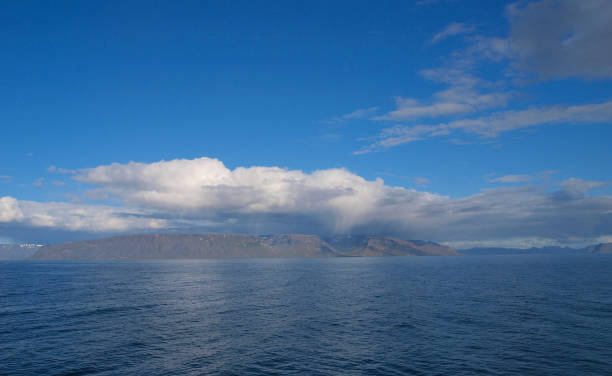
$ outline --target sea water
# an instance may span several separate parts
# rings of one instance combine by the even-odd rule
[[[518,255],[512,256],[230,260],[66,262],[0,262],[0,375],[201,375],[212,374],[267,375],[282,374],[317,375],[369,374],[374,375],[612,375],[612,255]]]

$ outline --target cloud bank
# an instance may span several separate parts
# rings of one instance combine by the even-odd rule
[[[344,233],[379,234],[447,242],[504,241],[528,242],[528,238],[551,243],[588,243],[603,236],[612,236],[612,197],[590,194],[591,190],[605,187],[606,182],[590,182],[576,178],[557,183],[552,190],[536,185],[504,187],[485,190],[469,197],[455,198],[409,188],[389,186],[381,179],[367,180],[345,169],[331,169],[307,172],[276,167],[238,167],[230,170],[220,160],[205,157],[194,159],[180,159],[150,163],[115,163],[77,171],[73,178],[90,185],[93,192],[115,199],[119,205],[61,203],[24,201],[9,197],[0,198],[0,223],[50,229],[99,233],[172,230],[273,233],[294,232],[327,234]],[[518,179],[499,179],[502,183]]]

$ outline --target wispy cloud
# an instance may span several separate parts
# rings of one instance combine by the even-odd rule
[[[412,98],[396,98],[396,109],[380,116],[374,117],[373,120],[401,121],[427,117],[434,118],[460,114],[472,113],[476,111],[498,106],[505,105],[511,95],[510,93],[495,92],[481,93],[472,88],[466,87],[451,87],[451,88],[438,92],[434,96],[433,100],[429,103],[424,103]]]
[[[490,182],[507,183],[517,183],[528,182],[533,180],[536,178],[532,175],[528,175],[522,174],[524,175],[505,175],[500,177],[494,178],[489,179]]]
[[[76,172],[76,170],[67,169],[54,166],[55,165],[52,165],[47,168],[48,173],[49,172],[64,174],[75,174]]]
[[[423,186],[429,185],[430,183],[429,179],[424,177],[416,177],[413,179],[416,184]]]
[[[447,25],[444,29],[434,35],[430,41],[433,44],[441,41],[450,37],[455,36],[462,34],[471,33],[475,27],[467,25],[463,23],[452,23]]]
[[[550,179],[552,175],[556,174],[559,171],[555,170],[548,170],[535,173],[527,174],[513,174],[498,176],[496,178],[495,174],[489,174],[484,177],[488,182],[499,183],[508,183],[512,184],[529,182],[537,180],[546,180]]]
[[[373,120],[386,121],[403,121],[421,118],[433,118],[446,117],[454,115],[463,115],[496,107],[505,106],[513,94],[511,90],[501,91],[492,89],[490,83],[476,77],[462,69],[454,68],[423,69],[420,73],[423,78],[448,85],[446,89],[438,91],[428,100],[423,101],[412,98],[395,97],[396,109],[372,118]]]
[[[459,131],[480,136],[486,138],[494,138],[504,133],[526,128],[556,124],[587,124],[608,123],[612,122],[612,101],[583,105],[561,106],[533,107],[521,110],[499,111],[487,116],[459,120],[433,125],[396,126],[384,129],[377,137],[377,141],[356,152],[358,154],[385,149],[415,141],[436,137],[447,136]]]
[[[448,85],[428,98],[405,96],[395,97],[395,108],[370,118],[377,121],[392,121],[394,125],[381,130],[372,143],[357,150],[354,154],[363,154],[421,140],[441,137],[459,143],[474,143],[461,137],[467,134],[477,135],[484,143],[504,133],[521,129],[561,124],[612,123],[612,103],[609,98],[586,104],[562,104],[508,109],[524,87],[516,84],[524,84],[531,73],[542,79],[552,79],[574,77],[585,79],[612,78],[612,49],[605,48],[612,33],[612,2],[589,0],[579,2],[568,0],[543,0],[525,3],[521,2],[507,6],[506,15],[510,25],[509,34],[502,36],[473,35],[466,39],[468,45],[448,55],[442,67],[422,70],[420,74],[425,79]],[[480,64],[498,62],[504,73],[495,81],[486,81],[474,75]],[[431,39],[432,44],[449,37],[474,31],[473,27],[457,22],[450,24]]]
[[[612,184],[611,182],[601,181],[587,181],[582,179],[576,178],[571,178],[559,183],[563,188],[568,191],[578,193],[585,193],[590,191],[594,189],[603,188]]]
[[[324,121],[326,123],[331,124],[335,124],[345,122],[351,120],[362,119],[371,117],[375,115],[379,108],[377,107],[369,107],[371,108],[358,109],[350,113],[332,118]]]

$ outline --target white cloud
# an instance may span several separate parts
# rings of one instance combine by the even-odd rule
[[[559,183],[566,190],[572,192],[581,193],[585,193],[590,191],[594,189],[606,187],[606,186],[610,185],[610,182],[594,181],[586,181],[582,179],[575,178],[571,178]]]
[[[446,89],[437,92],[428,100],[420,100],[413,98],[395,97],[396,109],[372,118],[374,120],[401,121],[410,120],[418,118],[430,118],[445,117],[455,115],[462,115],[501,106],[505,106],[514,93],[510,91],[500,91],[492,89],[491,84],[468,73],[464,69],[454,68],[437,68],[433,69],[422,70],[420,74],[423,78],[448,85]]]
[[[495,177],[495,174],[489,174],[484,177],[488,182],[503,183],[523,183],[532,181],[537,180],[549,180],[551,176],[557,173],[557,170],[548,170],[535,173],[527,174],[512,174]]]
[[[332,124],[340,123],[351,120],[361,119],[368,118],[375,115],[378,110],[378,107],[369,107],[371,108],[358,109],[350,113],[341,116],[335,117],[325,121],[325,123]]]
[[[233,170],[227,168],[218,159],[200,158],[192,160],[174,160],[147,164],[132,162],[128,164],[115,164],[82,170],[75,176],[77,180],[98,186],[100,191],[119,198],[129,205],[183,213],[190,215],[200,212],[213,212],[217,215],[250,214],[293,214],[325,216],[332,219],[336,229],[345,230],[364,221],[377,207],[380,200],[384,200],[389,193],[400,191],[412,200],[423,199],[439,199],[436,195],[386,186],[381,179],[368,181],[343,169],[320,170],[309,174],[296,170],[290,170],[277,167],[239,167]]]
[[[532,175],[527,174],[524,174],[520,175],[507,175],[495,178],[489,179],[490,182],[509,183],[517,183],[526,182],[534,180],[534,176]]]
[[[447,25],[443,30],[434,35],[430,42],[431,44],[436,43],[453,36],[469,33],[473,31],[475,27],[466,25],[462,23],[452,23]]]
[[[503,133],[525,128],[554,124],[581,124],[612,123],[612,101],[600,103],[583,105],[563,106],[536,107],[520,110],[499,111],[487,116],[468,119],[462,119],[434,125],[396,126],[384,129],[378,136],[379,140],[357,152],[359,154],[388,148],[423,139],[449,135],[457,131],[474,134],[489,138],[496,137]]]
[[[579,178],[560,183],[563,189],[551,192],[534,186],[490,189],[468,197],[458,198],[387,185],[380,179],[370,181],[343,169],[318,170],[310,173],[276,167],[239,167],[229,170],[219,159],[199,158],[194,160],[181,159],[151,163],[114,164],[79,170],[74,179],[95,186],[96,191],[122,201],[122,206],[94,205],[90,204],[19,201],[10,197],[0,198],[0,217],[3,222],[39,228],[95,232],[125,232],[159,230],[172,228],[193,231],[222,231],[268,233],[287,232],[318,233],[379,233],[407,238],[454,242],[485,240],[506,240],[538,237],[563,243],[571,239],[590,239],[609,235],[612,227],[612,196],[587,196],[587,189],[576,190]]]
[[[378,109],[378,107],[371,107],[369,108],[356,110],[348,114],[342,116],[342,119],[346,120],[366,118],[373,115]]]
[[[430,184],[430,180],[424,177],[416,177],[413,179],[415,183],[424,186]]]
[[[612,35],[612,2],[605,0],[542,0],[512,4],[507,7],[506,15],[510,24],[510,32],[505,36],[470,36],[468,47],[453,52],[443,67],[423,70],[419,73],[426,79],[447,84],[447,89],[439,91],[429,98],[397,97],[395,108],[371,119],[404,123],[384,129],[377,137],[377,141],[355,152],[362,154],[433,137],[447,136],[459,131],[489,138],[496,137],[502,133],[519,129],[544,125],[568,123],[612,123],[612,103],[606,97],[607,102],[574,105],[562,104],[501,111],[490,113],[491,109],[506,107],[516,93],[511,85],[527,77],[525,73],[532,72],[545,79],[576,77],[589,79],[612,78],[612,48],[608,48]],[[500,80],[487,82],[469,73],[479,68],[481,63],[492,61],[510,63]],[[459,23],[452,23],[435,36],[433,42],[455,35],[471,31],[469,27]],[[445,123],[427,124],[425,118],[449,118]],[[422,123],[413,125],[404,122],[418,120]],[[468,116],[480,113],[476,118]]]
[[[63,168],[59,168],[53,165],[52,165],[47,168],[48,173],[49,172],[56,172],[62,174],[73,174],[77,172],[74,170],[67,169]]]
[[[475,54],[481,57],[498,62],[502,61],[504,59],[513,57],[512,47],[509,40],[505,38],[477,36],[473,38],[473,43],[466,51],[468,55],[473,55]]]
[[[239,167],[233,170],[226,168],[220,160],[207,158],[190,160],[175,160],[146,164],[142,163],[116,164],[81,170],[76,178],[122,200],[129,207],[140,207],[161,212],[167,217],[178,216],[203,219],[210,218],[235,218],[238,224],[254,217],[261,224],[281,214],[287,223],[295,223],[291,218],[310,218],[309,224],[318,223],[323,231],[392,232],[403,236],[439,240],[501,239],[534,236],[563,240],[568,236],[589,237],[607,235],[612,221],[612,197],[590,197],[579,194],[565,194],[563,190],[551,193],[540,189],[536,186],[492,189],[469,197],[452,199],[446,196],[386,185],[381,179],[369,181],[344,169],[321,170],[310,173],[273,167]],[[275,232],[273,223],[266,231]]]
[[[20,208],[17,200],[11,197],[6,196],[0,198],[0,222],[18,222],[23,220],[23,214]]]
[[[505,105],[511,96],[510,92],[482,92],[472,86],[464,84],[456,84],[444,90],[435,93],[429,102],[422,102],[413,98],[405,98],[399,97],[395,98],[396,105],[396,109],[379,116],[373,117],[373,120],[379,120],[402,121],[427,117],[433,118],[454,115],[472,113],[481,110]]]
[[[41,177],[41,178],[36,179],[32,184],[34,186],[39,187],[43,187],[45,183],[45,179]]]
[[[164,219],[148,217],[146,211],[112,206],[77,204],[58,202],[41,202],[18,200],[10,196],[0,197],[0,222],[8,223],[13,222],[28,226],[61,230],[96,232],[121,232],[148,229],[170,228],[171,224]]]

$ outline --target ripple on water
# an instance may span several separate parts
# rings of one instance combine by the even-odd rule
[[[0,263],[0,375],[174,375],[229,374],[252,375],[291,374],[337,375],[352,374],[405,375],[463,374],[468,375],[605,375],[612,367],[612,294],[608,293],[612,282],[612,256],[521,256],[497,257],[285,260],[254,260],[44,263],[30,262]]]

